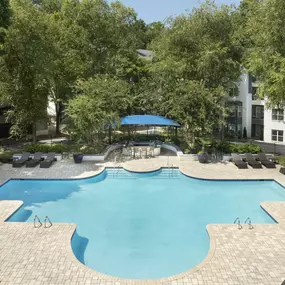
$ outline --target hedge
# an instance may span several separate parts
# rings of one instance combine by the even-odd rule
[[[52,145],[46,144],[32,144],[24,146],[23,151],[26,152],[32,152],[30,153],[41,152],[46,153],[51,152],[60,153],[67,152],[69,151],[69,147],[67,145],[63,144],[50,144]]]
[[[260,146],[252,144],[233,144],[226,142],[221,142],[216,145],[216,149],[221,152],[229,154],[232,153],[257,153],[262,152],[262,150]]]

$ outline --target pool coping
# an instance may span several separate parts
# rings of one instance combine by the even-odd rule
[[[115,167],[107,166],[103,166],[99,172],[85,177],[81,177],[61,178],[15,178],[13,177],[8,179],[1,184],[0,183],[0,188],[10,181],[17,180],[30,180],[41,181],[45,180],[50,181],[76,181],[85,180],[89,179],[94,178],[104,173],[106,170],[111,169],[123,169],[128,172],[138,174],[145,174],[154,173],[164,169],[174,169],[179,170],[181,174],[189,178],[196,179],[194,180],[211,181],[237,181],[235,182],[244,181],[274,181],[285,189],[285,185],[273,178],[267,178],[261,179],[263,178],[257,179],[259,178],[247,179],[248,178],[242,179],[231,178],[225,179],[219,178],[215,179],[213,178],[209,178],[197,177],[186,173],[179,167],[168,167],[162,166],[157,168],[153,170],[145,171],[129,170],[129,169],[124,167],[124,166]]]

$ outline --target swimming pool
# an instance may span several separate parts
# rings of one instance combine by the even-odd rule
[[[87,266],[99,272],[124,278],[143,279],[166,277],[183,272],[200,263],[207,255],[209,248],[209,239],[206,229],[206,224],[219,223],[232,223],[237,216],[243,221],[249,216],[254,223],[275,223],[260,207],[260,201],[285,201],[285,189],[274,181],[207,181],[190,178],[183,175],[176,169],[171,170],[165,169],[156,172],[140,174],[128,172],[122,169],[108,169],[101,174],[92,178],[77,180],[11,180],[0,188],[0,199],[7,200],[22,200],[25,204],[7,221],[33,221],[35,215],[39,216],[42,221],[47,214],[52,222],[70,222],[78,224],[77,230],[72,241],[72,248],[77,258]]]

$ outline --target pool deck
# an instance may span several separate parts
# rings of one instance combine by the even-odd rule
[[[262,202],[261,207],[268,212],[279,224],[253,224],[254,228],[250,230],[248,225],[244,225],[240,231],[236,225],[208,225],[207,230],[210,237],[210,250],[207,257],[197,266],[183,273],[167,278],[155,280],[129,280],[117,278],[101,274],[81,264],[73,254],[71,247],[71,238],[76,228],[75,224],[61,224],[57,223],[48,228],[34,228],[33,223],[15,223],[3,222],[22,205],[22,201],[0,201],[0,284],[51,284],[99,284],[103,285],[120,284],[148,284],[197,285],[248,284],[281,285],[285,278],[285,202]],[[206,179],[274,179],[285,187],[285,176],[279,173],[278,169],[256,169],[239,170],[231,163],[200,164],[195,161],[181,161],[175,156],[163,156],[158,158],[127,161],[116,165],[131,171],[139,172],[156,170],[169,165],[179,168],[182,173],[194,177]],[[11,178],[79,178],[93,176],[103,171],[105,167],[113,167],[113,162],[99,163],[92,163],[88,162],[77,165],[67,159],[56,163],[49,169],[32,169],[24,168],[16,169],[8,165],[0,165],[0,184]]]

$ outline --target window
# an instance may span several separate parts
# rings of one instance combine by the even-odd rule
[[[264,117],[264,107],[262,106],[257,106],[253,105],[252,108],[252,118],[259,119],[263,119]]]
[[[281,130],[272,130],[272,141],[284,142],[283,141],[283,131]]]
[[[282,120],[283,122],[284,116],[284,110],[282,109],[273,109],[272,112],[272,120],[280,120],[278,121]]]
[[[252,100],[256,100],[260,99],[258,93],[258,87],[252,87]]]

